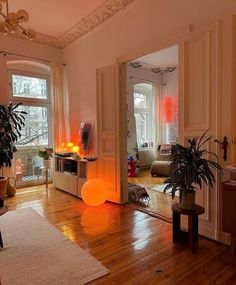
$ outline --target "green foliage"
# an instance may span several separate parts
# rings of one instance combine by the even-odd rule
[[[45,148],[43,149],[39,149],[39,156],[43,158],[45,160],[47,160],[51,158],[52,157],[53,149],[51,148]]]
[[[21,130],[23,125],[24,127],[25,116],[26,112],[22,111],[18,111],[17,108],[21,103],[17,104],[9,103],[10,104],[1,105],[0,103],[0,168],[5,167],[11,166],[11,161],[13,158],[13,154],[16,150],[15,144],[17,141],[21,136]]]
[[[215,178],[213,172],[215,169],[218,173],[222,174],[222,169],[220,165],[216,162],[210,159],[207,159],[206,156],[213,157],[217,158],[216,154],[209,152],[205,149],[201,149],[211,138],[211,136],[207,136],[205,132],[199,139],[195,137],[188,140],[188,146],[186,147],[177,144],[173,146],[172,154],[170,160],[171,160],[170,169],[170,177],[167,181],[167,184],[163,192],[170,190],[174,199],[176,191],[180,191],[180,201],[183,193],[193,192],[202,187],[203,183],[209,184],[212,188],[215,181]]]

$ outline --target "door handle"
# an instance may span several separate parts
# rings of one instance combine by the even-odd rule
[[[227,159],[227,153],[228,145],[228,141],[226,136],[225,135],[222,142],[216,139],[213,141],[218,143],[223,146],[220,148],[222,148],[224,153],[223,154],[223,158],[225,162]]]

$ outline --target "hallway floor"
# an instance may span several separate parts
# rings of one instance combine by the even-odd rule
[[[163,217],[166,217],[168,221],[169,220],[172,219],[172,214],[171,205],[178,202],[178,197],[176,197],[173,201],[171,196],[167,193],[163,193],[150,189],[153,186],[158,184],[162,184],[166,178],[167,177],[152,177],[150,173],[150,169],[143,169],[138,175],[138,177],[128,177],[128,183],[141,185],[142,186],[146,189],[150,197],[150,204],[147,206],[142,206],[144,209],[152,214],[157,214]]]

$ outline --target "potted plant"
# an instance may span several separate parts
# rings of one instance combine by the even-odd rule
[[[44,167],[46,168],[50,168],[51,162],[51,160],[50,160],[52,156],[53,152],[53,149],[51,148],[45,148],[47,147],[43,148],[44,149],[40,148],[39,151],[39,156],[43,158],[44,162]]]
[[[11,167],[11,162],[13,158],[13,153],[17,150],[15,144],[21,136],[20,132],[23,125],[24,127],[25,116],[26,112],[17,110],[17,109],[20,104],[9,103],[4,105],[0,104],[0,169],[3,167]],[[2,198],[5,193],[7,186],[8,180],[7,182],[7,177],[0,177],[0,192],[1,204],[3,204]]]
[[[163,192],[170,190],[172,194],[173,199],[177,190],[180,194],[180,208],[185,209],[191,210],[195,208],[195,198],[196,190],[201,188],[204,183],[209,184],[212,188],[215,181],[215,178],[213,172],[215,169],[218,173],[222,174],[222,169],[220,165],[215,161],[210,159],[213,155],[217,160],[217,155],[202,148],[211,138],[211,136],[207,136],[205,132],[199,139],[195,137],[193,139],[189,139],[187,147],[177,144],[173,145],[172,154],[170,158],[170,178],[167,179],[167,184]],[[210,158],[205,157],[207,156]]]

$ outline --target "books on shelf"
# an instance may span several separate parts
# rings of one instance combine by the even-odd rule
[[[56,171],[66,173],[64,174],[69,174],[77,176],[83,178],[87,178],[87,161],[85,160],[79,160],[70,158],[62,157],[56,157],[55,163],[56,161],[56,168],[55,166]]]

